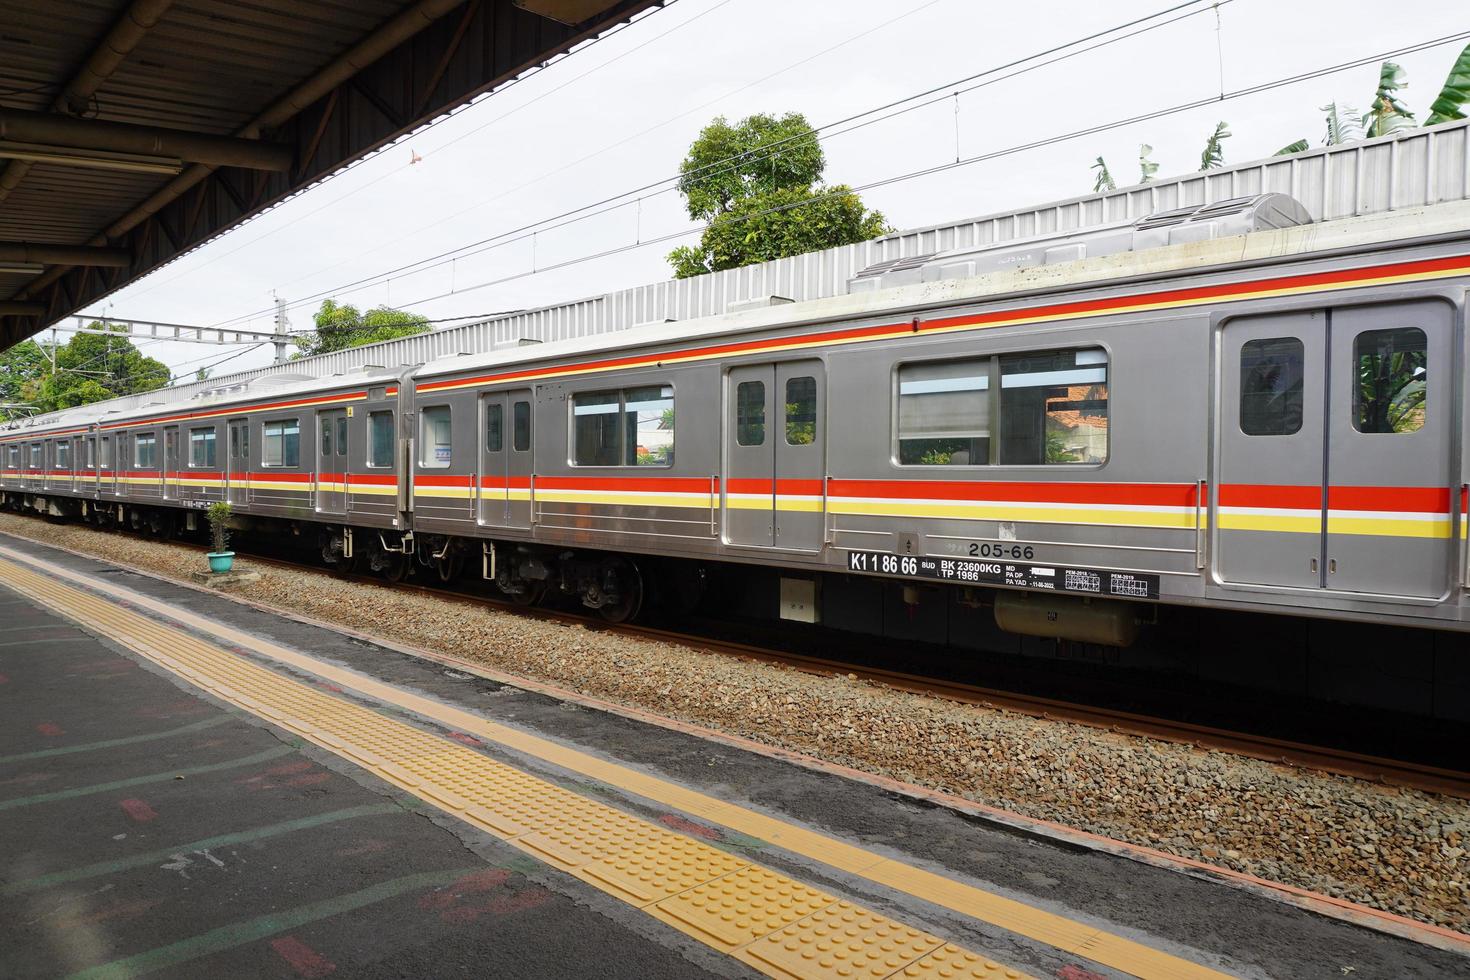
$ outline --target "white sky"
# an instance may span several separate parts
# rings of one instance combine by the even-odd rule
[[[84,311],[169,322],[269,329],[273,290],[293,302],[329,289],[340,303],[405,306],[436,319],[545,305],[668,278],[664,253],[696,235],[532,276],[532,243],[519,241],[434,269],[355,289],[337,287],[547,218],[675,173],[690,142],[712,117],[795,111],[822,125],[1171,6],[1170,0],[1041,0],[1005,6],[973,0],[681,0],[405,140]],[[958,143],[961,156],[984,153],[1220,93],[1222,76],[1229,91],[1465,30],[1464,6],[1454,0],[1399,0],[1389,8],[1362,0],[1234,0],[1213,11],[960,97]],[[1318,107],[1334,99],[1364,112],[1377,85],[1377,64],[1284,88],[869,191],[863,197],[897,228],[920,226],[1088,193],[1093,159],[1103,154],[1120,186],[1136,181],[1138,143],[1152,143],[1160,177],[1198,169],[1200,149],[1217,121],[1228,120],[1227,164],[1264,157],[1300,137],[1319,145],[1325,128]],[[828,181],[857,185],[952,160],[956,154],[955,105],[948,101],[825,141]],[[535,236],[535,266],[545,266],[691,227],[677,193],[664,192],[617,211]],[[1422,119],[1460,49],[1462,41],[1400,58],[1410,84],[1403,99]],[[182,372],[229,355],[233,349],[142,341],[144,351]],[[216,368],[218,374],[270,362],[266,345]],[[293,329],[307,329],[320,298],[291,309]]]

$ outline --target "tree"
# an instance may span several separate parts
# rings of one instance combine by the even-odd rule
[[[48,412],[159,389],[171,381],[170,369],[162,362],[142,354],[128,338],[111,332],[93,333],[76,334],[69,342],[54,349],[54,371],[48,358],[44,364],[30,400],[40,411]],[[94,322],[91,329],[100,330],[102,324]]]
[[[1151,181],[1159,168],[1159,164],[1149,159],[1154,147],[1148,144],[1140,144],[1139,153],[1140,183],[1147,183]]]
[[[1379,86],[1370,105],[1370,109],[1362,118],[1362,123],[1368,139],[1388,135],[1400,129],[1413,127],[1415,118],[1396,94],[1407,86],[1404,69],[1392,62],[1386,61],[1381,64]]]
[[[1200,171],[1205,171],[1223,166],[1223,141],[1233,135],[1230,131],[1226,122],[1222,121],[1217,124],[1213,133],[1208,139],[1205,147],[1201,155],[1201,162]]]
[[[1470,45],[1467,45],[1460,54],[1445,81],[1439,95],[1431,105],[1429,114],[1425,121],[1425,125],[1432,125],[1465,118],[1463,108],[1470,99]]]
[[[1116,184],[1102,156],[1098,156],[1092,168],[1098,172],[1093,189],[1094,193],[1116,190]]]
[[[35,405],[39,395],[39,387],[49,366],[49,360],[44,349],[33,340],[27,340],[0,353],[0,403],[15,405]],[[0,409],[0,420],[13,418],[31,413],[28,409]]]
[[[691,218],[708,223],[698,246],[681,246],[667,256],[678,279],[875,238],[890,231],[881,212],[867,210],[858,195],[846,185],[827,186],[820,183],[826,159],[807,119],[797,112],[778,117],[765,114],[751,115],[733,126],[720,116],[703,129],[681,165],[679,188]]]
[[[294,340],[300,350],[292,355],[293,359],[345,349],[427,332],[431,329],[428,319],[421,315],[380,306],[361,313],[356,307],[349,304],[338,305],[335,300],[326,299],[314,316],[314,330]]]

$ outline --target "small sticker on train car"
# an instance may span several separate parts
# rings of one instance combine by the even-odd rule
[[[848,571],[942,580],[963,584],[996,585],[1079,594],[1146,599],[1157,599],[1161,596],[1159,576],[1130,572],[1009,562],[896,555],[877,552],[852,551],[848,555]]]

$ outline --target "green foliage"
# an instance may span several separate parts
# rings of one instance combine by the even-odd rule
[[[1274,156],[1283,156],[1306,151],[1309,147],[1309,142],[1305,139],[1300,139],[1283,147],[1274,154]]]
[[[1206,145],[1201,155],[1201,162],[1200,171],[1205,171],[1223,166],[1224,165],[1222,141],[1232,136],[1227,123],[1221,120],[1217,125],[1212,135],[1208,138]]]
[[[382,306],[376,307],[363,313],[350,304],[338,305],[335,300],[324,300],[314,317],[315,330],[296,339],[295,343],[300,349],[292,358],[305,357],[428,332],[430,328],[429,320],[421,315]]]
[[[33,340],[28,340],[0,353],[0,403],[34,405],[39,396],[40,383],[49,367],[49,361],[43,348]],[[18,417],[30,412],[18,409],[0,410],[0,419]]]
[[[715,218],[704,232],[698,249],[686,245],[669,254],[678,279],[876,238],[889,231],[882,214],[866,210],[858,195],[842,184],[827,188],[787,188],[749,197],[736,202],[732,210]]]
[[[162,388],[171,380],[169,369],[161,361],[142,355],[133,343],[125,337],[110,333],[78,333],[68,343],[55,347],[55,368],[53,372],[48,348],[33,341],[26,341],[0,354],[0,401],[33,405],[37,412],[48,412]],[[9,411],[6,415],[28,414],[20,411]]]
[[[1159,164],[1150,160],[1149,156],[1153,151],[1153,146],[1146,144],[1140,144],[1139,157],[1140,175],[1140,183],[1149,183],[1159,168]]]
[[[844,185],[828,187],[819,183],[826,159],[807,119],[797,112],[778,117],[765,114],[752,115],[733,125],[720,116],[703,129],[681,165],[679,188],[691,218],[709,223],[698,246],[679,246],[667,256],[678,279],[875,238],[890,231],[882,214],[866,210],[857,194]]]
[[[1325,119],[1327,129],[1323,145],[1330,146],[1338,145],[1362,138],[1362,129],[1354,109],[1345,105],[1341,106],[1335,101],[1319,109],[1326,114]]]
[[[230,503],[223,501],[215,501],[208,506],[206,514],[210,528],[212,545],[215,553],[222,553],[228,549],[229,541],[229,523],[232,512]]]
[[[1399,99],[1396,93],[1407,87],[1406,72],[1394,62],[1384,61],[1381,66],[1379,85],[1368,111],[1361,119],[1367,138],[1384,136],[1403,128],[1414,126],[1414,116]]]
[[[1093,188],[1094,193],[1116,190],[1116,184],[1102,156],[1098,156],[1092,168],[1098,172]]]
[[[1463,108],[1470,99],[1470,45],[1467,45],[1460,54],[1447,77],[1439,95],[1431,105],[1429,114],[1425,121],[1426,126],[1465,118]]]

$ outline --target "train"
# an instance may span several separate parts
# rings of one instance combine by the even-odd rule
[[[91,404],[0,429],[0,503],[54,516],[166,534],[200,526],[201,508],[226,500],[246,533],[303,537],[337,570],[485,579],[519,604],[565,595],[617,622],[635,617],[651,594],[706,600],[712,573],[768,575],[772,616],[803,623],[840,620],[855,587],[883,579],[914,605],[941,595],[987,611],[1002,632],[1127,647],[1164,607],[1187,606],[1467,630],[1467,513],[1466,291],[1470,281],[1470,203],[1456,202],[1317,222],[1290,196],[1266,192],[1093,229],[906,258],[866,269],[843,295],[794,303],[777,296],[714,316],[321,378],[265,378],[125,410]]]

